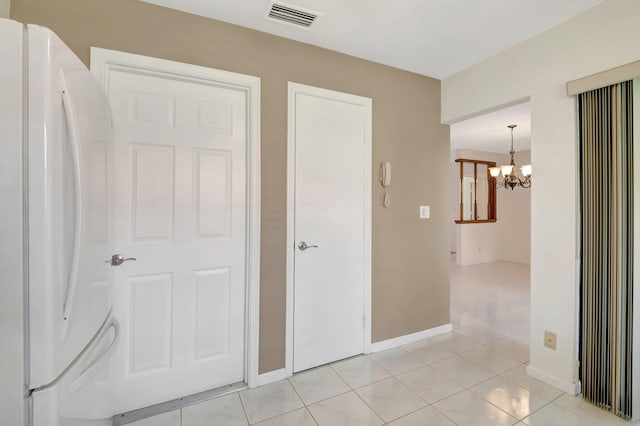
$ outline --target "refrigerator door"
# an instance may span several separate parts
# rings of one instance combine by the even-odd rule
[[[34,419],[45,419],[42,424],[60,425],[73,424],[71,419],[82,419],[81,424],[91,424],[88,419],[104,418],[110,416],[108,357],[117,340],[117,327],[110,316],[112,269],[105,261],[110,258],[109,217],[111,153],[111,120],[109,104],[103,92],[87,69],[63,42],[48,29],[28,25],[28,131],[29,269],[30,375],[29,387],[33,389]]]

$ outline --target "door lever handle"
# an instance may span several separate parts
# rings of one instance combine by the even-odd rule
[[[318,248],[318,245],[309,245],[305,242],[303,241],[298,244],[298,248],[300,251],[304,251],[310,248]]]
[[[138,259],[134,258],[123,258],[125,257],[119,254],[113,254],[110,259],[104,261],[106,262],[104,263],[108,263],[112,266],[119,266],[123,264],[124,262],[129,261],[135,261]]]

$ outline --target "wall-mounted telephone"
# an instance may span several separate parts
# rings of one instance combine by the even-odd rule
[[[386,189],[391,183],[391,163],[388,161],[386,161],[381,163],[379,171],[379,179],[382,186],[385,190],[382,201],[382,205],[385,207],[389,207],[390,203],[389,196],[386,191]]]
[[[380,168],[380,173],[379,178],[382,186],[386,188],[386,187],[390,185],[391,181],[391,163],[388,161],[386,161],[381,163]]]

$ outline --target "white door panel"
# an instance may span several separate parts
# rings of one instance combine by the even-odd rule
[[[338,360],[364,352],[365,334],[364,329],[366,265],[365,258],[366,248],[365,239],[367,188],[370,183],[366,140],[368,123],[366,106],[338,98],[310,93],[295,93],[295,240],[293,370],[299,371]],[[297,247],[302,241],[319,247],[301,250]]]
[[[115,145],[115,180],[116,248],[123,256],[138,258],[116,269],[115,308],[122,325],[122,339],[114,364],[117,411],[123,412],[239,381],[244,379],[246,181],[247,104],[246,93],[241,90],[162,74],[114,70],[108,78],[108,92],[114,113]]]

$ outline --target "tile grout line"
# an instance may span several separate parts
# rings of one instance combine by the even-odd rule
[[[367,358],[377,366],[390,375],[390,376],[355,388],[352,387],[351,391],[375,414],[383,422],[383,426],[388,424],[385,419],[382,418],[380,414],[367,403],[357,391],[357,389],[361,389],[368,386],[390,379],[395,379],[408,389],[410,392],[415,393],[405,385],[393,374],[382,366],[367,354],[364,354]],[[415,395],[429,405],[426,401],[417,394]],[[398,419],[394,419],[390,421],[394,421]],[[420,369],[425,366],[421,366]],[[413,371],[412,369],[408,371]],[[351,387],[348,383],[347,385]],[[420,409],[425,408],[421,407]]]
[[[370,360],[377,366],[383,370],[390,375],[393,376],[393,374],[392,373],[377,362],[376,361],[371,355],[374,355],[372,354],[366,354],[365,356]]]
[[[386,380],[394,376],[391,375],[380,380],[358,387],[352,387],[345,379],[340,376],[339,372],[334,369],[331,364],[328,365],[335,374],[350,388],[348,391],[337,394],[322,400],[317,401],[309,405],[314,405],[323,402],[325,402],[333,398],[350,393],[355,394],[376,416],[383,422],[383,426],[387,424],[373,408],[369,406],[356,391],[356,390],[370,385],[376,383]],[[373,360],[365,354],[361,355],[367,357],[369,360],[389,374],[391,374],[380,366]],[[310,410],[308,410],[311,415],[318,425],[319,423],[315,418]],[[306,409],[308,407],[302,398],[298,395],[302,401]],[[293,384],[292,385],[297,394],[297,390]]]
[[[369,405],[355,389],[353,391],[354,393],[378,418],[382,421],[383,425],[387,424],[388,422],[384,419],[383,419],[381,415]],[[385,380],[389,379],[388,377],[387,379],[383,379]],[[370,385],[366,385],[364,386],[368,386]],[[380,382],[375,382],[378,383]]]
[[[261,423],[272,420],[285,415],[290,414],[301,409],[306,408],[306,406],[304,407],[300,407],[290,410],[284,412],[277,415],[276,415],[266,418],[254,423],[252,423],[247,419],[248,424],[251,426],[258,425]]]
[[[433,409],[447,419],[454,425],[458,425],[454,420],[441,411],[436,407],[433,405],[431,405]]]
[[[565,394],[564,392],[559,395],[551,400],[544,398],[536,392],[521,385],[517,383],[508,380],[502,377],[499,373],[498,375],[470,387],[467,389],[475,395],[481,398],[502,411],[506,412],[506,411],[492,402],[474,392],[471,388],[483,383],[484,383],[497,377],[508,382],[508,383],[521,389],[523,389],[530,393],[535,395],[541,399],[546,402],[536,409],[532,411],[521,419],[518,419],[514,416],[507,412],[509,416],[516,418],[517,422],[523,422],[523,420],[529,417],[555,401],[560,398]],[[522,366],[527,364],[527,361],[508,371],[514,370]]]
[[[528,418],[539,411],[551,404],[552,404],[552,401],[545,401],[547,402],[537,409],[532,411],[526,416],[519,420],[519,421],[524,423],[524,420]]]
[[[435,368],[434,369],[455,383],[463,388],[463,389],[455,393],[436,401],[430,405],[440,413],[449,419],[453,422],[453,419],[451,419],[435,407],[436,403],[460,394],[466,391],[479,398],[487,403],[491,405],[500,411],[506,414],[510,417],[515,419],[517,423],[521,421],[493,403],[485,398],[475,393],[471,388],[488,381],[497,378],[501,373],[496,374],[490,371],[493,375],[490,377],[477,383],[467,386],[463,385],[439,370]],[[481,367],[486,370],[489,371],[489,370],[469,359],[462,357],[461,352],[455,355],[457,355],[466,360]],[[521,364],[513,369],[518,368]],[[521,386],[517,386],[523,389]],[[447,358],[448,359],[454,356]]]
[[[495,408],[504,413],[510,417],[516,420],[515,424],[521,421],[510,413],[506,411],[492,402],[479,395],[478,395],[469,388],[465,389],[470,392],[470,393],[484,401]]]
[[[380,382],[387,379],[392,376],[389,372],[380,366],[371,359],[365,354],[361,355],[362,356],[366,357],[378,367],[379,367],[386,373],[390,375],[387,377],[382,378],[363,385],[354,387],[349,383],[346,380],[338,371],[333,368],[332,368],[341,379],[349,386],[351,390],[355,390],[365,386],[367,386],[371,384]]]
[[[244,405],[244,403],[240,394],[240,390],[237,394],[244,415],[248,425],[250,424],[250,423],[246,409]]]
[[[306,402],[302,397],[295,386],[291,381],[291,378],[295,376],[295,373],[294,376],[292,376],[286,379],[286,380],[290,385],[302,403],[303,405],[303,409],[307,411],[309,413],[316,425],[319,425],[319,423],[315,418],[312,413],[308,408],[309,405]],[[293,411],[297,411],[299,409],[297,409]]]
[[[307,405],[305,403],[305,407],[307,407],[318,404],[322,402],[325,402],[336,397],[344,395],[355,391],[354,389],[349,389],[348,391],[342,392],[339,393],[326,398],[320,399],[322,400],[314,401],[314,402]]]
[[[405,414],[397,418],[393,419],[388,422],[382,418],[380,414],[363,399],[354,389],[354,393],[379,417],[386,424],[390,423],[399,419],[407,416],[423,409],[427,407],[431,407],[431,404],[423,398],[412,389],[407,386],[404,382],[397,377],[397,375],[393,374],[387,370],[386,370],[391,376],[380,381],[371,383],[358,388],[359,389],[369,386],[375,383],[378,383],[384,380],[390,379],[394,379],[422,401],[426,404],[426,407],[421,407],[411,412]],[[428,365],[421,366],[398,374],[404,374],[408,372],[423,368]],[[375,360],[371,360],[376,364]],[[380,367],[384,369],[381,365]]]

